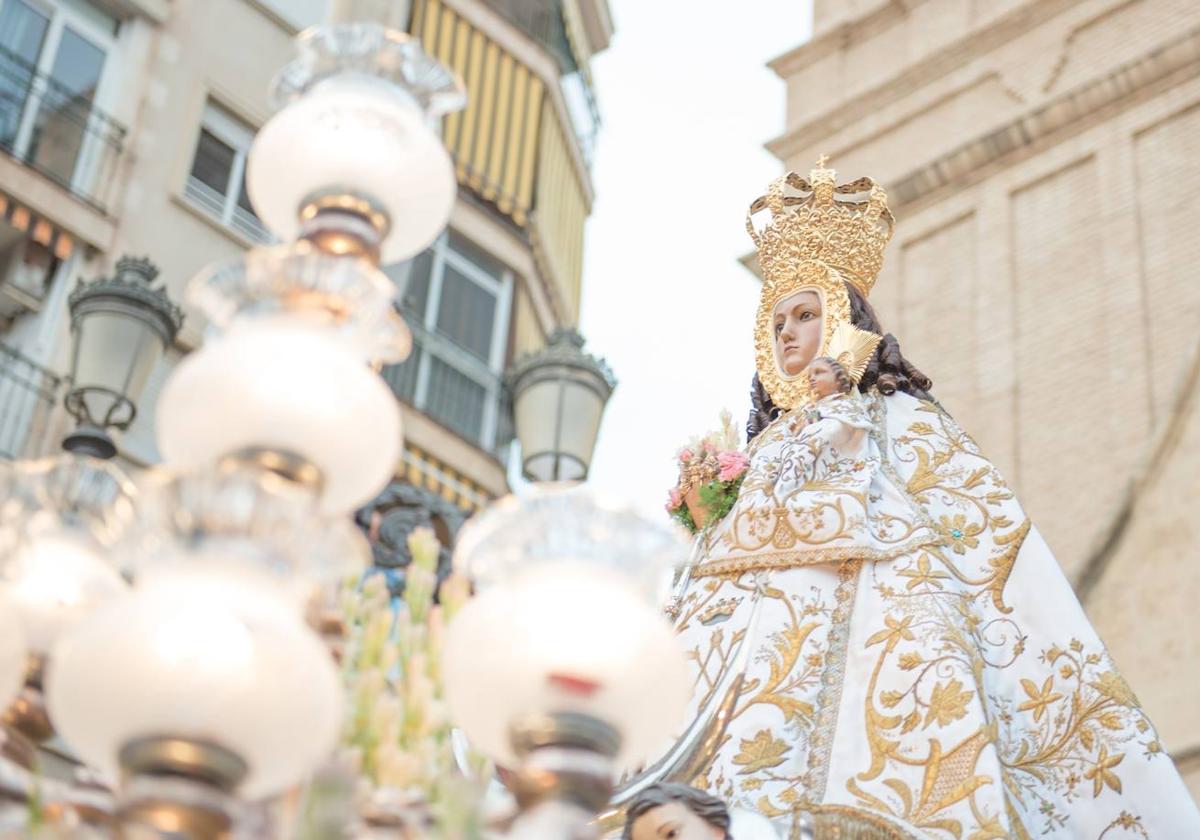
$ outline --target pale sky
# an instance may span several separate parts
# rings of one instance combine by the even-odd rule
[[[619,382],[605,414],[589,481],[599,491],[628,499],[645,512],[661,517],[668,490],[676,481],[673,453],[692,436],[717,428],[720,409],[729,408],[741,428],[749,408],[749,386],[754,370],[752,331],[759,284],[737,261],[753,247],[743,227],[747,206],[783,168],[762,144],[783,131],[785,86],[764,63],[807,39],[811,24],[810,0],[610,0],[616,31],[611,47],[592,62],[603,121],[593,171],[597,197],[586,234],[581,327],[590,351],[607,359]]]

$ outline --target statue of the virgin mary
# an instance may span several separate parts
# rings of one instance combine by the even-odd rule
[[[883,332],[868,301],[894,226],[883,189],[866,178],[838,187],[833,171],[820,166],[807,179],[788,173],[752,205],[748,224],[764,277],[755,330],[757,362],[749,435],[750,469],[733,510],[699,537],[697,559],[676,602],[677,625],[696,677],[690,730],[649,774],[695,784],[776,821],[783,836],[799,836],[802,821],[818,836],[871,838],[1200,837],[1200,814],[1131,688],[1118,673],[1051,553],[993,464],[930,394],[931,382],[902,357],[896,338]],[[830,343],[846,324],[880,337],[852,377],[854,409],[841,426],[861,429],[854,451],[822,456],[818,448],[843,446],[836,435],[812,435],[813,360],[831,356]],[[867,471],[861,481],[839,484],[811,471],[820,462]]]

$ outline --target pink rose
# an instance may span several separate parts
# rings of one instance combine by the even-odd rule
[[[680,491],[677,487],[671,489],[669,493],[669,501],[667,506],[667,510],[670,511],[678,507],[684,502]]]
[[[735,480],[746,472],[750,463],[745,454],[735,451],[726,451],[718,454],[717,458],[720,468],[718,479],[723,482]]]
[[[684,448],[679,451],[677,456],[679,461],[682,463],[686,463],[691,461],[693,457],[693,454],[690,449]]]

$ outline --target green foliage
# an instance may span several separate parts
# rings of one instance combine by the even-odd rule
[[[700,485],[698,491],[701,504],[711,510],[707,526],[713,526],[728,514],[736,502],[744,476],[744,474],[736,479],[724,482],[715,481]],[[702,530],[695,522],[686,503],[681,503],[678,507],[670,510],[670,515],[686,527],[690,533],[695,534]]]
[[[685,503],[681,503],[678,507],[670,511],[670,515],[679,522],[693,534],[698,533],[698,529],[691,515],[690,511]]]

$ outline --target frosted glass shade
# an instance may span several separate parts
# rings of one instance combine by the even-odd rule
[[[431,244],[448,220],[457,193],[452,161],[416,99],[396,84],[362,73],[344,72],[320,81],[277,113],[259,132],[248,155],[247,186],[254,208],[264,223],[282,239],[294,239],[300,230],[299,210],[317,193],[347,193],[368,198],[388,215],[391,227],[381,245],[381,263],[401,262]]]
[[[211,265],[200,272],[188,285],[187,300],[206,315],[211,325],[223,332],[238,320],[248,317],[277,317],[282,313],[324,327],[366,361],[392,363],[404,360],[411,350],[411,332],[395,308],[396,286],[386,275],[364,258],[326,254],[309,242],[301,240],[284,245],[256,248],[236,258]]]
[[[30,652],[46,655],[60,636],[105,602],[119,596],[127,589],[127,585],[115,569],[99,552],[97,548],[77,536],[64,532],[50,532],[33,535],[20,542],[14,555],[5,566],[3,577],[13,609],[19,615]]]
[[[338,673],[327,650],[286,601],[274,598],[258,579],[224,577],[200,583],[193,567],[188,575],[155,574],[139,582],[137,590],[93,613],[57,644],[46,673],[46,698],[59,735],[84,759],[112,781],[118,777],[118,753],[124,744],[141,737],[170,736],[214,742],[240,756],[250,769],[238,793],[250,799],[272,796],[298,783],[330,754],[338,739],[343,698]]]
[[[25,637],[21,621],[17,612],[9,600],[4,589],[0,586],[0,714],[6,708],[22,685],[25,672],[27,652]]]
[[[531,713],[577,712],[597,718],[615,728],[622,737],[617,767],[631,768],[654,753],[666,735],[681,725],[690,687],[683,652],[668,622],[619,573],[583,564],[562,564],[542,567],[477,595],[456,615],[447,631],[442,675],[451,716],[475,747],[506,767],[519,762],[510,743],[510,725]]]
[[[37,461],[20,463],[8,473],[9,483],[0,502],[0,583],[7,589],[12,609],[21,618],[28,647],[35,653],[45,654],[60,634],[105,601],[122,593],[127,588],[115,564],[113,547],[122,539],[134,515],[136,491],[122,472],[109,462],[75,455],[62,455]]]
[[[159,399],[157,419],[158,447],[168,465],[186,471],[210,465],[225,455],[256,447],[295,454],[316,466],[322,474],[321,510],[333,514],[347,512],[369,500],[391,477],[400,454],[401,424],[398,403],[383,381],[344,345],[322,328],[288,317],[249,318],[233,323],[228,330],[182,361],[166,384]]]
[[[141,477],[137,514],[120,552],[123,563],[140,585],[157,574],[194,575],[199,587],[206,576],[220,584],[227,575],[235,577],[261,576],[262,588],[275,600],[290,601],[293,613],[305,608],[310,600],[347,577],[359,575],[370,564],[371,548],[362,532],[348,516],[320,517],[310,490],[252,465],[225,464],[193,473],[175,474],[159,469]]]
[[[689,545],[687,535],[674,525],[648,520],[622,502],[596,496],[587,486],[543,483],[531,488],[521,496],[507,496],[496,501],[464,524],[456,538],[453,560],[456,569],[469,577],[480,591],[506,583],[536,567],[553,567],[563,563],[579,563],[620,574],[651,606],[662,603],[674,569],[686,560]]]

